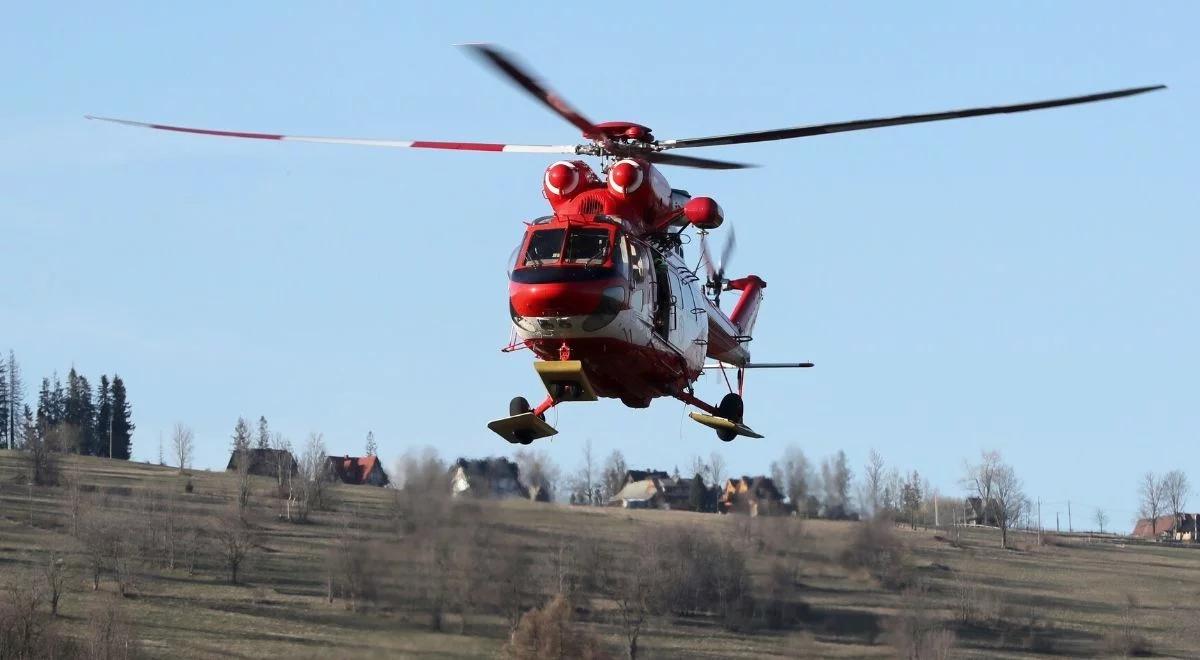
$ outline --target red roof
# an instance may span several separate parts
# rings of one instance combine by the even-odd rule
[[[1174,514],[1167,514],[1157,518],[1152,528],[1150,519],[1146,518],[1138,520],[1132,533],[1132,536],[1144,538],[1155,538],[1159,535],[1172,531],[1176,522],[1176,518]]]
[[[352,484],[365,484],[377,465],[382,472],[382,467],[379,463],[378,458],[373,455],[359,457],[346,456],[342,457],[329,457],[330,466],[340,480],[345,483]],[[384,475],[384,484],[388,478]]]

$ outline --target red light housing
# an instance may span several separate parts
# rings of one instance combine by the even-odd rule
[[[709,197],[697,197],[688,201],[684,206],[684,216],[695,228],[708,230],[718,228],[723,222],[723,211],[717,202]]]

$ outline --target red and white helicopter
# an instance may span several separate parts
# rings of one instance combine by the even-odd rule
[[[682,139],[657,140],[647,126],[629,122],[593,123],[492,45],[472,44],[466,47],[584,134],[585,144],[552,146],[298,136],[182,127],[91,116],[87,118],[168,131],[237,138],[389,147],[596,156],[602,160],[599,174],[583,160],[563,159],[548,166],[541,181],[553,213],[528,223],[523,239],[509,261],[509,304],[515,338],[505,350],[529,347],[539,360],[534,364],[549,394],[534,408],[521,396],[510,401],[509,415],[487,425],[510,442],[525,444],[558,432],[545,421],[545,412],[562,402],[617,398],[631,408],[645,408],[657,397],[671,396],[701,410],[690,417],[714,429],[722,441],[741,436],[761,437],[743,423],[742,393],[746,369],[811,367],[812,363],[754,363],[748,348],[767,282],[754,274],[727,280],[724,270],[735,243],[731,229],[720,260],[714,263],[705,236],[723,224],[723,209],[710,197],[694,197],[669,185],[658,164],[711,169],[741,169],[751,165],[676,154],[673,150],[787,139],[899,125],[1042,109],[1125,97],[1164,88],[1158,85],[1029,103]],[[728,391],[716,406],[697,398],[694,385],[705,369],[721,370]],[[700,265],[691,269],[684,260],[682,234],[690,228],[699,235]],[[740,295],[728,314],[719,306],[722,291],[736,291]],[[736,371],[736,387],[728,379],[727,369]]]

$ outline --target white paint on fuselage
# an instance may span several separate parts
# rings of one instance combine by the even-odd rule
[[[582,328],[587,315],[556,317],[522,317],[514,322],[515,333],[523,340],[536,339],[580,339],[587,338],[619,340],[641,347],[649,347],[684,358],[691,373],[698,373],[704,364],[708,332],[708,304],[700,287],[700,279],[689,270],[677,254],[655,252],[664,262],[664,268],[654,268],[648,258],[643,276],[639,277],[636,269],[630,281],[630,290],[627,300],[629,308],[621,311],[608,325],[594,331],[587,331]],[[670,306],[665,321],[665,335],[655,330],[655,311],[658,307],[659,277],[666,277],[670,293],[665,302]],[[647,244],[639,241],[635,243],[635,250],[651,250]]]

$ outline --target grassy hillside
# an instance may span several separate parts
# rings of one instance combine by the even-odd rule
[[[841,558],[863,531],[859,523],[757,519],[678,512],[579,508],[516,502],[447,506],[436,497],[363,487],[333,486],[329,506],[306,524],[283,523],[273,481],[256,478],[247,515],[256,533],[237,585],[230,584],[221,543],[237,488],[233,475],[200,471],[181,476],[170,468],[65,456],[61,474],[76,487],[28,487],[20,453],[0,452],[0,583],[15,586],[45,565],[50,549],[63,553],[69,572],[55,625],[60,634],[85,641],[92,633],[97,610],[119,610],[130,622],[140,653],[152,657],[496,657],[509,636],[508,606],[539,606],[559,588],[574,589],[578,628],[594,633],[611,656],[621,658],[627,645],[619,604],[605,595],[621,567],[636,571],[639,558],[678,529],[698,530],[743,557],[753,582],[754,616],[734,625],[710,612],[658,613],[648,618],[638,641],[642,657],[892,657],[903,631],[939,630],[954,637],[953,657],[1010,657],[1044,655],[1112,656],[1140,638],[1155,654],[1193,656],[1190,634],[1200,622],[1200,553],[1188,549],[1061,540],[1039,547],[1003,551],[990,530],[971,530],[953,541],[947,531],[894,529],[901,546],[893,555],[896,574],[848,566]],[[102,520],[135,548],[119,565],[103,565],[96,592],[90,563],[96,545],[81,527]],[[348,564],[368,583],[353,599],[339,581],[329,602],[331,565],[343,577]],[[128,541],[161,537],[170,518],[176,566],[171,568],[159,545]],[[759,616],[768,601],[787,605],[783,624],[771,625]],[[441,633],[431,629],[435,609],[442,612]]]

